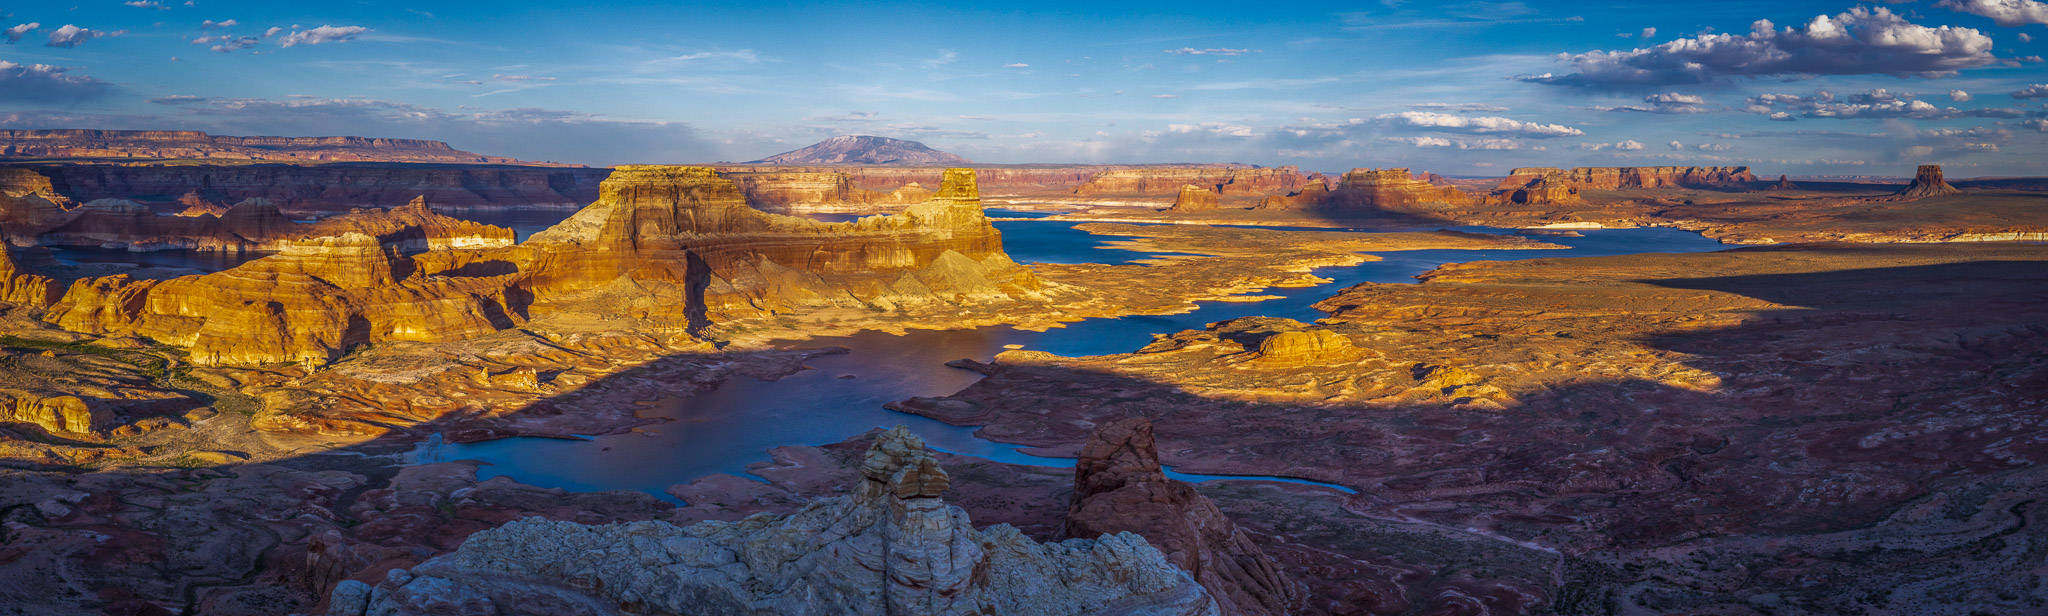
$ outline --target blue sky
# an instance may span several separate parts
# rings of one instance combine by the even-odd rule
[[[1116,3],[940,4],[388,2],[292,3],[215,0],[47,0],[1,7],[0,125],[6,128],[177,128],[230,134],[355,135],[441,139],[477,152],[591,164],[745,161],[788,150],[837,134],[873,134],[918,140],[981,162],[1240,162],[1333,171],[1359,166],[1402,166],[1457,175],[1498,175],[1515,166],[1747,164],[1762,173],[1901,175],[1923,161],[1949,165],[1953,176],[2048,175],[2047,85],[2048,5],[2035,0],[1954,0],[1860,4],[1830,1],[1671,3],[1603,2]]]

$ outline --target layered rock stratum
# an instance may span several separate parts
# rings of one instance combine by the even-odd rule
[[[789,165],[818,165],[841,164],[879,165],[939,165],[954,166],[968,164],[968,160],[960,156],[932,149],[923,143],[875,136],[840,135],[800,149],[750,162],[754,164]]]
[[[819,499],[788,515],[760,514],[735,522],[708,521],[684,528],[655,520],[598,526],[528,519],[472,535],[455,552],[388,575],[373,589],[355,581],[338,584],[328,605],[330,615],[535,614],[611,614],[618,610],[662,614],[850,614],[903,616],[968,614],[1217,615],[1217,604],[1191,575],[1171,564],[1141,536],[1124,532],[1055,543],[1037,543],[1006,524],[975,530],[966,512],[942,500],[951,480],[921,440],[900,427],[879,436],[868,451],[849,495]]]
[[[56,130],[0,130],[0,158],[179,159],[294,161],[527,164],[512,158],[484,155],[458,150],[441,141],[343,136],[319,137],[236,136],[212,135],[201,131],[60,129]]]
[[[398,207],[421,195],[442,208],[508,209],[581,207],[595,199],[598,185],[610,170],[502,164],[417,164],[378,162],[349,162],[289,164],[269,162],[121,162],[87,161],[5,163],[0,169],[0,194],[35,192],[80,204],[110,198],[188,210],[197,205],[202,211],[262,198],[286,211],[332,213],[367,207]]]
[[[1173,204],[1169,207],[1169,211],[1188,212],[1213,210],[1219,207],[1216,193],[1207,188],[1193,185],[1183,185]]]
[[[1952,186],[1945,181],[1942,168],[1938,165],[1920,165],[1918,169],[1914,180],[1906,187],[1897,192],[1896,196],[1910,199],[1928,197],[1935,197],[1959,194],[1961,191]]]

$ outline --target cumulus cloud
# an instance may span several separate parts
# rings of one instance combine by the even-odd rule
[[[1646,27],[1641,31],[1640,35],[1642,39],[1646,40],[1654,38],[1657,35],[1658,29],[1654,27]]]
[[[17,25],[3,30],[6,44],[16,44],[28,33],[41,27],[40,23],[31,22]]]
[[[2032,0],[1944,0],[1934,6],[1991,18],[2000,26],[2014,27],[2032,24],[2048,24],[2048,3]]]
[[[0,102],[13,103],[68,103],[99,97],[112,91],[111,85],[88,76],[71,74],[68,68],[42,64],[24,65],[0,59]]]
[[[2020,122],[2022,126],[2034,129],[2039,132],[2048,133],[2048,118],[2036,118]]]
[[[1826,119],[1890,119],[1943,120],[1974,117],[1985,118],[2011,118],[2026,117],[2026,112],[2008,108],[1959,109],[1955,107],[1941,107],[1916,98],[1911,93],[1896,93],[1881,88],[1840,97],[1824,90],[1810,96],[1768,93],[1747,99],[1747,112],[1771,116],[1772,120],[1789,120],[1793,111],[1802,117]]]
[[[108,33],[67,24],[51,32],[46,46],[64,48],[71,48],[91,39],[107,36]]]
[[[368,28],[357,26],[336,26],[324,25],[319,27],[301,31],[295,31],[283,37],[279,42],[280,47],[291,47],[297,45],[313,45],[342,42],[353,40],[357,36],[370,30]]]
[[[1930,27],[1914,24],[1885,8],[1858,7],[1834,16],[1816,16],[1804,26],[1779,28],[1767,19],[1753,22],[1750,34],[1704,34],[1647,48],[1559,56],[1576,71],[1562,76],[1549,74],[1520,77],[1524,81],[1551,85],[1604,88],[1713,83],[1730,77],[1880,74],[1929,77],[1951,76],[1960,69],[1989,65],[1999,60],[1992,52],[1993,40],[1976,29],[1945,26]]]
[[[2048,98],[2048,84],[2033,84],[2009,94],[2012,98],[2021,99],[2033,99]]]
[[[1252,53],[1257,53],[1261,50],[1222,48],[1214,48],[1200,49],[1188,47],[1178,49],[1164,50],[1163,53],[1178,55],[1210,55],[1237,56]]]
[[[1454,148],[1462,150],[1519,150],[1522,146],[1521,142],[1510,139],[1491,138],[1473,139],[1453,139],[1436,136],[1414,136],[1410,137],[1390,137],[1383,139],[1387,142],[1403,144],[1418,148]]]
[[[126,6],[141,8],[152,8],[158,10],[170,10],[170,8],[155,0],[132,0],[122,3]]]
[[[1167,127],[1170,132],[1183,134],[1199,132],[1222,136],[1237,137],[1253,137],[1260,136],[1251,127],[1221,122],[1205,122],[1196,124],[1171,124]]]
[[[1617,150],[1620,151],[1639,151],[1646,148],[1645,144],[1632,140],[1624,140],[1624,141],[1613,143],[1583,143],[1579,145],[1580,149],[1595,151]]]
[[[1950,90],[1948,95],[1953,102],[1969,102],[1973,100],[1973,97],[1966,91],[1960,89]]]
[[[256,37],[223,34],[215,36],[202,36],[189,41],[195,45],[211,45],[210,49],[217,52],[230,53],[234,51],[251,47],[262,40]]]
[[[1536,138],[1548,138],[1584,135],[1583,131],[1564,125],[1527,122],[1501,117],[1474,117],[1423,111],[1410,111],[1378,115],[1375,120],[1390,126],[1441,132],[1492,134],[1507,134]]]
[[[2017,36],[2018,40],[2023,43],[2030,43],[2034,40],[2033,36],[2027,33],[2018,33]]]
[[[1596,106],[1595,110],[1615,112],[1638,112],[1674,114],[1706,113],[1712,111],[1704,106],[1706,101],[1702,96],[1674,93],[1651,94],[1642,99],[1646,105]]]
[[[222,21],[209,20],[202,21],[201,29],[210,29],[227,28],[239,25],[238,21],[234,19],[229,19]]]
[[[1510,108],[1501,105],[1472,103],[1419,103],[1406,105],[1407,108],[1419,110],[1436,111],[1467,112],[1487,112],[1496,113],[1510,111]]]

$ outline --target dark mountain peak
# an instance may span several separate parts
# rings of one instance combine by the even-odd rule
[[[968,160],[957,155],[935,150],[919,142],[873,136],[843,135],[833,137],[810,146],[751,162],[761,164],[855,164],[878,165],[948,165],[969,164]]]

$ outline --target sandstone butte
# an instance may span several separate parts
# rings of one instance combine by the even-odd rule
[[[1214,210],[1219,208],[1217,194],[1208,188],[1192,185],[1183,185],[1172,206],[1168,207],[1169,211],[1184,212]]]
[[[350,161],[439,163],[529,164],[511,158],[483,155],[454,149],[445,142],[424,140],[352,137],[347,136],[321,137],[219,136],[197,131],[59,129],[55,130],[0,130],[0,158],[189,159],[300,161]]]
[[[814,500],[790,514],[759,514],[737,522],[708,521],[685,527],[654,521],[592,525],[528,518],[470,535],[457,550],[407,569],[391,569],[375,587],[353,579],[334,584],[327,613],[334,616],[535,613],[600,616],[629,608],[632,612],[700,615],[831,614],[918,616],[985,614],[1131,614],[1191,616],[1220,614],[1216,600],[1186,571],[1173,565],[1139,533],[1115,532],[1054,543],[1038,543],[1005,523],[976,530],[966,512],[943,501],[951,479],[920,439],[900,427],[877,436],[862,460],[850,494]]]
[[[250,365],[280,362],[323,364],[360,345],[386,341],[446,342],[508,329],[538,318],[574,321],[595,315],[628,316],[679,338],[714,321],[822,307],[892,308],[909,305],[987,303],[1035,293],[1041,283],[1002,253],[999,234],[982,214],[972,170],[950,171],[934,198],[898,214],[845,223],[826,223],[765,213],[748,207],[738,188],[706,168],[631,166],[615,169],[595,203],[523,244],[512,246],[509,230],[434,215],[422,203],[385,213],[364,212],[317,223],[324,234],[286,242],[279,253],[225,271],[158,281],[118,275],[77,280],[44,319],[82,334],[144,337],[185,349],[199,365]]]
[[[1950,185],[1945,181],[1942,168],[1938,165],[1920,165],[1912,182],[1905,188],[1896,193],[1897,197],[1909,199],[1927,197],[1943,196],[1959,194],[1961,191]]]

